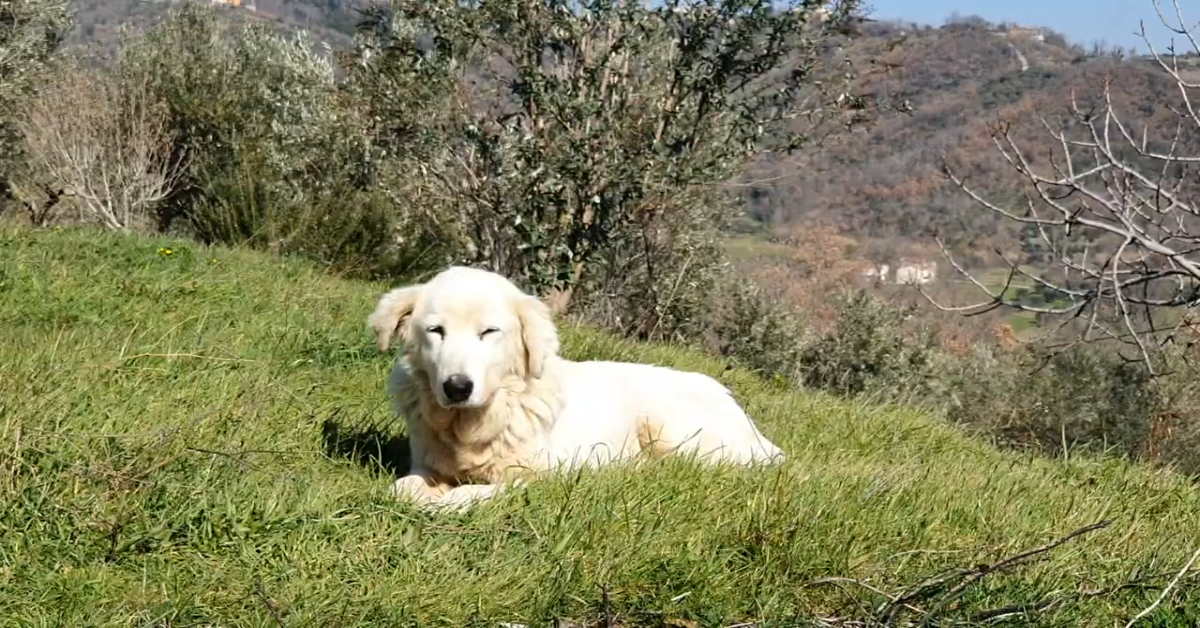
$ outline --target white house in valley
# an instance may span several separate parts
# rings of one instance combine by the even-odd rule
[[[937,273],[937,267],[936,262],[928,261],[912,261],[904,260],[898,265],[895,275],[895,284],[922,285],[930,283],[936,279]]]
[[[902,259],[892,273],[892,267],[886,263],[877,264],[867,263],[860,273],[863,278],[869,281],[882,284],[890,284],[923,285],[933,282],[937,276],[937,263],[932,261]]]

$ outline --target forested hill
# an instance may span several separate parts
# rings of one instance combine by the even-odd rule
[[[348,47],[359,15],[354,8],[368,3],[364,0],[224,0],[211,3],[225,8],[224,14],[231,19],[257,19],[275,25],[282,31],[308,30],[318,40],[327,42],[334,47]],[[151,24],[181,2],[170,0],[73,0],[72,7],[75,14],[75,25],[68,42],[73,45],[94,44],[105,46],[115,45],[121,27],[137,27]]]
[[[963,253],[999,246],[1010,250],[1019,247],[1015,225],[1002,225],[948,181],[942,171],[943,155],[970,177],[972,185],[1002,199],[1020,199],[1019,179],[994,146],[987,127],[998,122],[1010,123],[1024,153],[1043,159],[1060,146],[1039,123],[1039,115],[1061,122],[1069,112],[1072,92],[1085,108],[1100,97],[1107,78],[1116,106],[1132,129],[1147,123],[1169,138],[1179,120],[1168,106],[1180,100],[1176,85],[1143,49],[1141,56],[1095,44],[1083,48],[1050,29],[992,24],[971,17],[939,27],[877,22],[864,24],[864,36],[849,45],[848,52],[857,61],[868,91],[895,98],[908,98],[914,111],[885,118],[868,131],[824,142],[824,146],[789,160],[768,160],[746,178],[754,182],[748,194],[752,215],[771,224],[804,229],[817,222],[856,239],[860,255],[886,259],[898,254],[928,254],[933,234],[939,233]],[[1200,73],[1200,59],[1192,56],[1179,61]]]

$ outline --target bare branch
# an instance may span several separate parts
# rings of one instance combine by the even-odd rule
[[[937,604],[929,611],[925,613],[919,625],[926,625],[935,618],[938,613],[970,587],[987,576],[1041,557],[1075,538],[1106,528],[1112,523],[1108,519],[1077,529],[1050,543],[1018,553],[991,564],[984,564],[971,569],[955,569],[943,575],[928,579],[900,595],[892,597],[889,603],[881,608],[879,615],[889,625],[894,625],[901,611],[919,601],[937,596]],[[941,590],[952,582],[956,582],[946,593],[938,595]]]
[[[1126,624],[1125,628],[1132,628],[1136,623],[1150,614],[1164,601],[1171,591],[1175,588],[1185,575],[1191,571],[1192,567],[1200,557],[1200,547],[1192,555],[1182,568],[1162,591],[1158,597],[1151,605],[1144,609],[1135,616]]]
[[[1021,146],[1012,123],[1000,122],[989,128],[994,147],[1027,189],[1024,207],[1013,209],[984,196],[947,164],[942,167],[949,180],[981,209],[1022,228],[1041,250],[1051,253],[1034,266],[1012,260],[1003,251],[997,251],[1009,274],[1004,289],[997,292],[956,263],[940,240],[938,244],[954,270],[987,296],[987,301],[963,306],[933,303],[939,309],[971,315],[1003,307],[1066,320],[1053,331],[1075,330],[1082,341],[1114,341],[1129,345],[1153,373],[1156,355],[1200,303],[1200,201],[1194,175],[1200,164],[1200,154],[1186,154],[1200,139],[1200,117],[1192,101],[1196,85],[1189,83],[1175,54],[1163,55],[1146,39],[1157,66],[1178,88],[1178,97],[1170,96],[1179,121],[1164,130],[1143,124],[1131,126],[1118,109],[1111,77],[1106,77],[1095,100],[1086,102],[1073,92],[1062,123],[1040,115],[1035,121],[1057,146],[1047,160],[1033,159]],[[1171,16],[1157,0],[1153,2],[1164,24],[1200,51],[1177,0]],[[1018,278],[1020,285],[1067,303],[1034,305],[1008,290]]]

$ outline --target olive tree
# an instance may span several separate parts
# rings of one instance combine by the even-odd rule
[[[640,314],[622,325],[647,336],[682,293],[701,294],[721,256],[713,234],[733,208],[720,187],[765,152],[795,150],[817,135],[867,122],[874,103],[853,91],[853,66],[837,45],[860,10],[856,0],[827,3],[806,0],[782,7],[766,0],[669,0],[652,8],[637,2],[546,0],[394,0],[389,11],[374,11],[363,24],[356,53],[347,65],[351,86],[360,95],[377,141],[395,160],[389,172],[381,172],[381,185],[396,189],[396,202],[426,208],[439,224],[451,226],[448,258],[501,271],[547,296],[560,312],[569,309],[589,287],[594,297],[636,297]]]

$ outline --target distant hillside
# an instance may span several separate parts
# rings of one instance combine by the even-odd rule
[[[987,133],[987,124],[1002,120],[1011,121],[1027,153],[1045,156],[1056,144],[1037,124],[1038,113],[1061,120],[1074,90],[1083,102],[1098,97],[1105,78],[1111,79],[1115,102],[1133,129],[1148,124],[1170,135],[1178,119],[1164,106],[1179,98],[1175,87],[1150,58],[1123,58],[1122,50],[1084,49],[1047,29],[991,25],[975,18],[938,28],[890,23],[870,23],[865,35],[848,46],[847,52],[860,63],[866,92],[912,102],[912,114],[889,116],[868,132],[837,138],[793,160],[765,160],[746,176],[753,182],[747,195],[752,216],[763,222],[787,229],[819,223],[832,226],[859,241],[858,254],[883,260],[902,254],[929,254],[933,233],[940,233],[965,252],[995,243],[1007,249],[1017,246],[1016,230],[974,206],[940,171],[945,154],[982,191],[1010,198],[1020,198],[1014,173],[998,154]]]
[[[224,0],[218,3],[225,8],[225,15],[232,19],[259,19],[275,25],[282,31],[308,30],[317,39],[336,47],[349,46],[358,16],[354,8],[368,4],[367,0]],[[180,0],[74,0],[75,26],[68,44],[110,46],[115,45],[121,26],[144,26],[152,23],[167,13],[171,7],[181,4]]]

